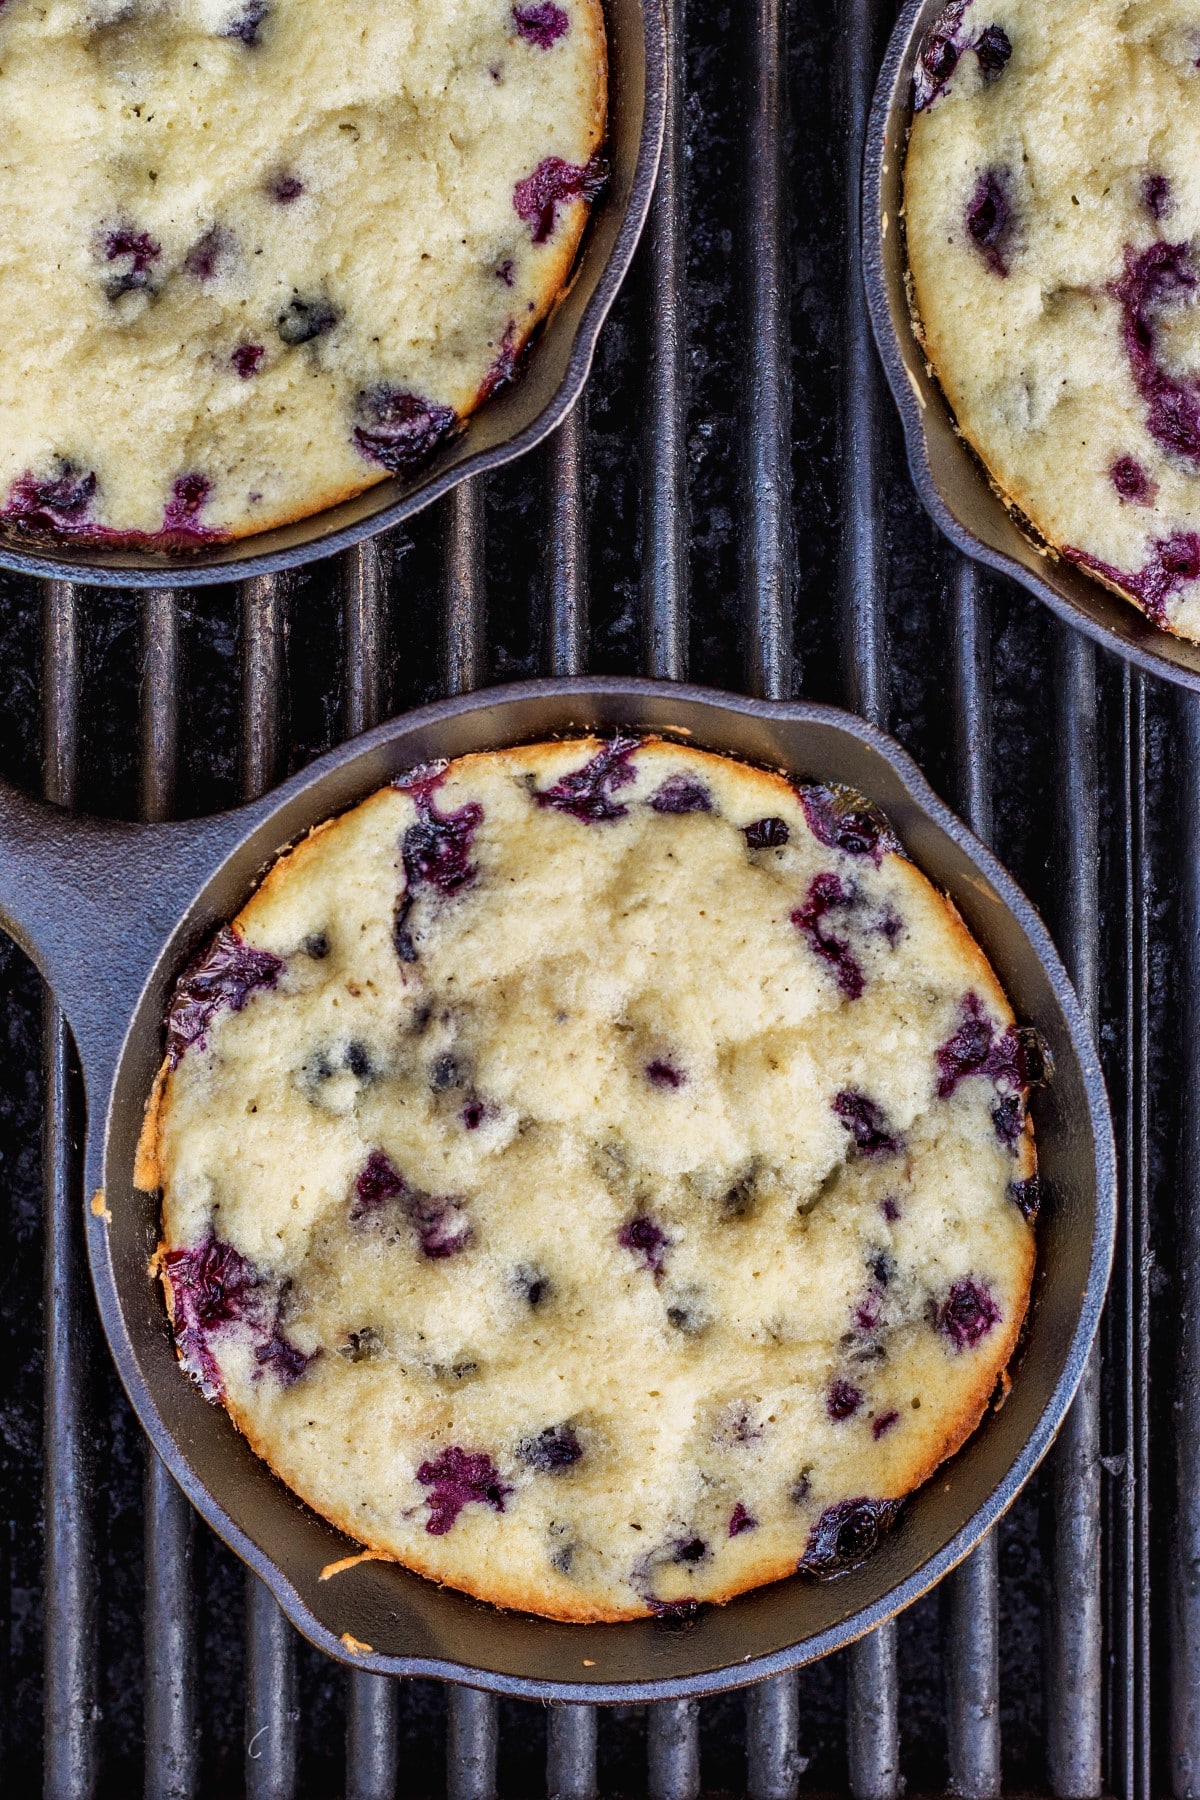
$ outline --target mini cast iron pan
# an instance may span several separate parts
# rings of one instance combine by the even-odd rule
[[[818,705],[748,700],[694,687],[601,677],[519,684],[441,702],[393,721],[331,753],[257,803],[204,821],[146,826],[75,819],[0,787],[0,920],[41,967],[71,1022],[87,1086],[86,1235],[100,1314],[122,1379],[152,1444],[204,1518],[268,1584],[295,1625],[325,1652],[383,1674],[447,1677],[512,1695],[611,1702],[700,1694],[752,1681],[830,1652],[893,1615],[964,1557],[1010,1504],[1046,1451],[1075,1391],[1101,1313],[1114,1235],[1114,1150],[1102,1075],[1079,1006],[1042,922],[1005,872],[936,798],[912,762],[889,738],[861,720]],[[850,784],[882,806],[915,862],[951,897],[997,970],[1019,1017],[1041,1030],[1053,1060],[1054,1078],[1032,1101],[1045,1192],[1031,1314],[1012,1369],[1013,1390],[949,1465],[913,1498],[880,1551],[857,1570],[822,1585],[793,1579],[702,1612],[685,1630],[654,1620],[596,1626],[567,1625],[499,1611],[387,1563],[365,1562],[323,1583],[318,1571],[358,1548],[297,1500],[178,1368],[159,1284],[146,1271],[159,1234],[159,1203],[131,1185],[135,1146],[163,1043],[162,1018],[173,978],[208,932],[238,910],[272,858],[308,829],[419,763],[550,736],[615,729],[665,733],[804,778]],[[372,1651],[355,1654],[339,1642],[344,1632]]]
[[[584,389],[599,333],[629,267],[649,206],[658,169],[665,113],[665,30],[660,0],[603,0],[609,63],[607,159],[611,178],[593,208],[566,290],[525,354],[516,380],[472,415],[461,433],[443,445],[424,468],[412,477],[387,479],[333,508],[255,536],[184,555],[37,543],[0,532],[0,567],[32,575],[107,587],[167,588],[233,581],[289,570],[356,544],[421,510],[467,477],[492,470],[525,453],[561,423]]]
[[[895,27],[875,92],[864,156],[862,231],[864,282],[876,342],[902,422],[911,473],[920,497],[942,532],[964,553],[1013,578],[1098,643],[1144,669],[1200,692],[1200,646],[1159,629],[1138,609],[1081,570],[1046,552],[1017,522],[996,493],[979,459],[956,429],[946,401],[913,331],[907,287],[907,257],[902,211],[903,169],[912,114],[912,76],[915,59],[926,32],[944,10],[945,0],[908,0]]]

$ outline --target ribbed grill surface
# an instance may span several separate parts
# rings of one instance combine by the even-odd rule
[[[1101,1351],[1052,1460],[990,1541],[934,1595],[842,1657],[724,1700],[610,1712],[497,1703],[467,1690],[346,1675],[299,1641],[267,1594],[205,1530],[143,1447],[96,1330],[78,1242],[78,1096],[63,1022],[16,950],[0,939],[0,1163],[6,1246],[0,1290],[0,1781],[11,1794],[184,1796],[451,1796],[744,1794],[774,1800],[802,1791],[880,1800],[911,1792],[1187,1795],[1200,1787],[1200,1383],[1200,953],[1200,706],[1129,673],[942,546],[914,501],[874,363],[857,278],[857,171],[869,92],[892,11],[876,1],[690,0],[668,0],[674,84],[660,192],[634,274],[607,329],[586,402],[542,453],[451,498],[390,538],[286,583],[134,598],[0,579],[0,769],[69,807],[152,818],[208,811],[257,793],[337,740],[417,701],[525,673],[638,672],[850,704],[895,732],[1046,913],[1102,1040],[1122,1155],[1122,1232]]]

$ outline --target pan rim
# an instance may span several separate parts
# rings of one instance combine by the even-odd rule
[[[292,1623],[316,1646],[340,1661],[375,1673],[440,1678],[516,1697],[611,1704],[712,1694],[797,1667],[861,1637],[917,1599],[970,1552],[1015,1499],[1046,1454],[1075,1394],[1099,1323],[1112,1258],[1116,1213],[1115,1151],[1103,1074],[1084,1014],[1044,922],[1008,872],[938,797],[908,754],[880,729],[842,710],[803,701],[766,701],[699,686],[620,677],[582,677],[527,681],[446,699],[404,714],[333,750],[245,811],[246,832],[226,849],[200,885],[198,897],[209,890],[247,842],[329,773],[364,760],[399,737],[444,726],[464,714],[509,701],[554,699],[563,703],[563,732],[570,730],[569,703],[601,699],[637,718],[646,701],[668,698],[686,711],[700,709],[831,728],[857,740],[886,762],[921,815],[952,842],[991,887],[1039,963],[1064,1021],[1078,1065],[1090,1139],[1095,1205],[1087,1279],[1058,1377],[1035,1423],[993,1490],[941,1547],[872,1601],[800,1642],[686,1675],[648,1676],[617,1682],[554,1680],[488,1669],[436,1655],[357,1654],[316,1617],[283,1568],[258,1545],[193,1471],[143,1374],[128,1326],[105,1225],[89,1212],[86,1219],[89,1258],[102,1324],[122,1381],[154,1449],[205,1520],[265,1582]],[[107,1174],[116,1098],[144,995],[130,1013],[106,1092],[91,1109],[89,1167]],[[190,907],[164,936],[160,959],[173,956]]]
[[[1069,570],[1069,585],[1096,595],[1102,605],[1122,608],[1122,630],[1091,614],[1084,604],[1011,555],[988,544],[958,516],[935,476],[924,422],[926,403],[917,386],[927,387],[954,432],[960,458],[980,485],[988,488],[988,502],[1002,509],[1016,530],[1021,530],[990,485],[984,464],[958,432],[952,412],[936,380],[923,383],[910,358],[925,366],[924,354],[911,330],[907,300],[902,309],[893,308],[882,194],[888,170],[888,146],[902,117],[904,144],[912,111],[905,72],[915,41],[942,0],[906,0],[890,37],[873,96],[864,147],[860,227],[864,286],[873,335],[892,398],[899,413],[909,471],[920,500],[942,534],[965,556],[1017,582],[1063,621],[1133,666],[1189,690],[1200,692],[1200,645],[1154,626],[1135,605],[1078,569]],[[898,326],[896,312],[901,310],[904,323]]]
[[[509,435],[407,485],[398,476],[388,478],[335,505],[261,533],[262,540],[301,530],[303,539],[283,547],[239,554],[255,537],[229,539],[196,557],[141,551],[111,551],[96,560],[64,541],[59,555],[51,538],[44,546],[8,535],[0,525],[0,571],[105,589],[168,590],[214,586],[287,573],[369,541],[416,515],[471,477],[489,473],[527,454],[560,426],[582,397],[601,331],[625,281],[648,216],[660,160],[666,117],[666,28],[662,0],[630,0],[640,21],[644,72],[641,127],[627,195],[612,243],[576,324],[560,383],[540,411]],[[594,210],[560,293],[529,352],[533,361],[555,310],[576,283],[596,224]],[[392,500],[341,526],[321,523],[398,486],[402,489]],[[603,1],[610,46],[614,38],[610,0]],[[478,412],[466,419],[468,432]],[[516,386],[529,378],[524,369]]]

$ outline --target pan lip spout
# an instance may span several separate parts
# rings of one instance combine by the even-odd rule
[[[936,796],[906,752],[876,727],[841,710],[804,701],[765,701],[696,686],[616,676],[527,681],[442,700],[399,717],[331,752],[242,813],[243,826],[184,915],[163,923],[159,960],[127,1020],[108,1092],[92,1094],[86,1164],[86,1232],[100,1315],[120,1376],[156,1452],[209,1525],[264,1579],[295,1626],[328,1655],[375,1673],[448,1679],[522,1698],[615,1704],[714,1693],[797,1667],[875,1628],[935,1583],[974,1547],[1012,1502],[1046,1453],[1083,1375],[1107,1286],[1115,1227],[1115,1154],[1103,1077],[1083,1013],[1044,923],[1003,867]],[[299,835],[415,765],[477,749],[616,730],[672,737],[808,779],[844,780],[881,804],[910,856],[963,910],[1019,1009],[1052,1035],[1057,1079],[1034,1110],[1052,1184],[1025,1349],[1018,1352],[1012,1392],[956,1459],[914,1497],[896,1532],[861,1569],[818,1587],[792,1579],[705,1611],[683,1630],[658,1619],[589,1628],[499,1611],[390,1564],[370,1560],[321,1585],[317,1572],[357,1548],[305,1507],[251,1452],[222,1409],[209,1407],[176,1366],[162,1300],[145,1271],[159,1236],[157,1199],[134,1193],[132,1155],[150,1082],[160,1059],[163,996],[199,932],[232,915],[272,859]]]

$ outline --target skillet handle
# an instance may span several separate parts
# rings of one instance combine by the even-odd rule
[[[143,825],[71,815],[0,781],[0,923],[37,966],[69,1019],[87,1077],[113,1065],[137,999],[159,955],[196,894],[251,824],[254,808],[189,822]]]

